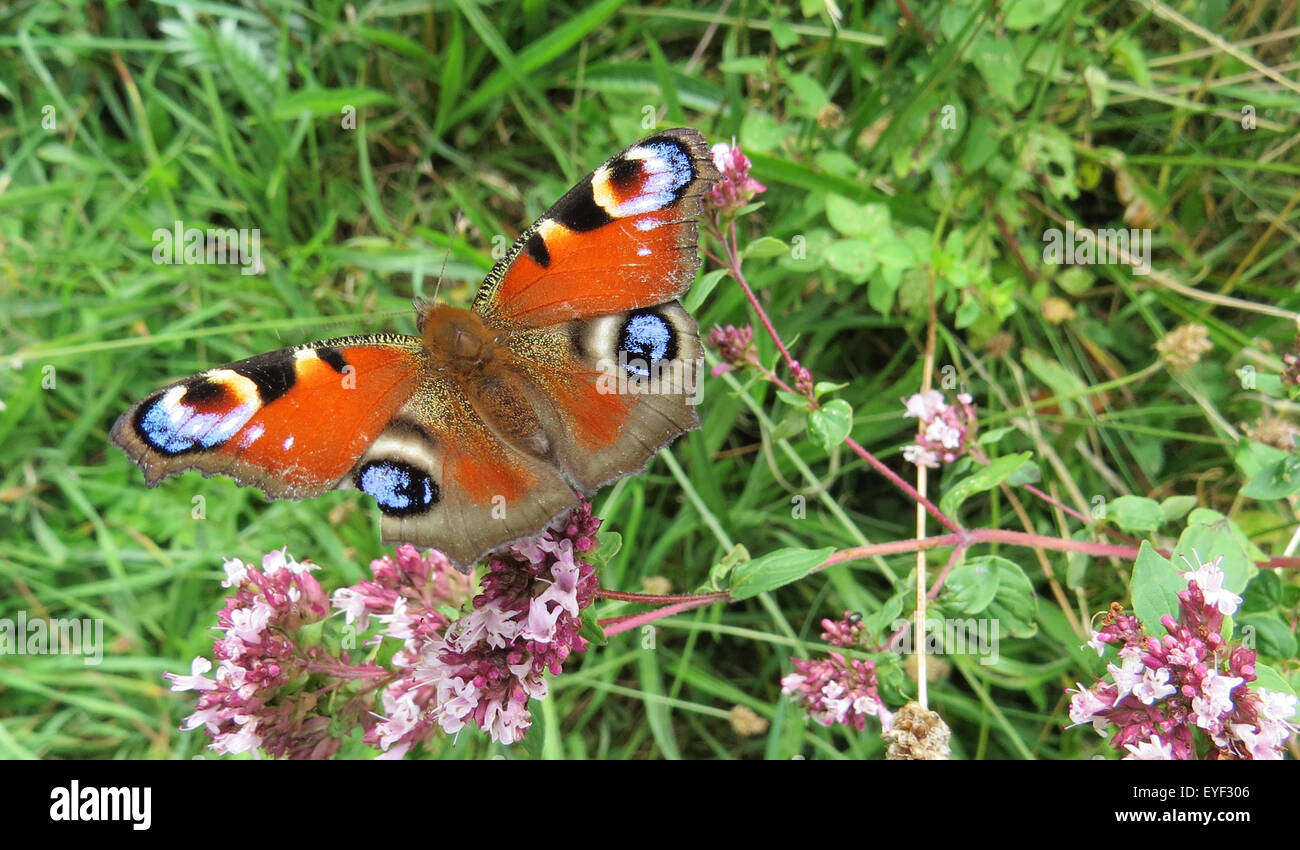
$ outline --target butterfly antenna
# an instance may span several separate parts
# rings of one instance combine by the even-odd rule
[[[435,306],[439,290],[442,282],[453,245],[459,230],[462,219],[462,213],[458,211],[456,214],[448,244],[431,301]]]

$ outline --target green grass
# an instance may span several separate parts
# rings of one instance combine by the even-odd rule
[[[657,126],[697,126],[714,142],[736,138],[753,160],[764,206],[740,220],[742,245],[771,236],[806,253],[748,258],[744,272],[795,357],[853,407],[853,438],[911,480],[900,453],[915,429],[898,400],[921,387],[932,301],[937,325],[933,369],[975,393],[989,455],[1033,452],[1043,490],[1081,512],[1123,496],[1184,496],[1230,517],[1268,557],[1296,554],[1295,493],[1257,500],[1240,492],[1261,465],[1282,462],[1247,439],[1262,418],[1295,421],[1295,405],[1273,380],[1296,341],[1299,88],[1260,72],[1300,59],[1290,21],[1268,2],[1176,4],[1181,21],[1137,5],[1065,0],[912,4],[923,30],[901,28],[895,3],[843,3],[839,22],[819,3],[732,2],[720,16],[695,4],[494,2],[101,4],[18,0],[0,14],[0,616],[102,618],[107,649],[99,667],[74,656],[0,656],[0,758],[187,758],[204,750],[204,735],[175,731],[193,700],[170,693],[160,675],[210,651],[224,557],[251,559],[279,546],[318,563],[327,590],[357,581],[380,553],[377,513],[354,492],[289,504],[192,472],[152,490],[106,435],[116,416],[151,389],[206,368],[290,344],[352,333],[414,330],[411,297],[432,294],[466,306],[492,261],[493,237],[512,238],[592,167]],[[747,601],[711,606],[656,622],[653,651],[635,629],[571,661],[534,712],[538,724],[510,758],[882,758],[876,733],[814,726],[779,691],[791,657],[819,654],[822,617],[909,609],[914,554],[846,562]],[[680,440],[643,475],[603,490],[595,505],[624,546],[601,576],[602,587],[633,592],[660,575],[680,594],[698,588],[736,543],[755,557],[784,547],[840,549],[913,537],[915,505],[849,450],[828,451],[808,435],[804,411],[778,401],[769,385],[743,372],[707,382],[702,429]],[[1012,559],[1037,591],[1032,635],[1002,639],[999,664],[944,657],[928,698],[951,726],[956,758],[1087,758],[1110,748],[1089,730],[1068,730],[1064,689],[1103,670],[1070,626],[1129,598],[1129,562],[1045,551],[1060,597],[1033,550],[1002,545],[971,550]],[[1149,209],[1131,221],[1153,229],[1152,276],[1134,276],[1122,265],[1048,266],[1041,261],[1047,227],[1124,228],[1129,198]],[[189,227],[260,227],[266,273],[243,277],[233,266],[155,265],[151,233],[179,219]],[[1244,595],[1265,629],[1260,658],[1295,681],[1296,570],[1271,570]],[[960,509],[963,524],[1067,537],[1085,527],[1019,488],[975,494]],[[1189,321],[1205,324],[1214,347],[1185,375],[1154,367],[1157,340]],[[694,310],[701,327],[757,322],[739,286],[723,277]],[[895,708],[916,693],[900,659],[876,657],[886,702]],[[423,754],[468,759],[500,750],[469,731]],[[742,738],[727,719],[738,704],[770,721],[766,733]],[[934,501],[969,471],[964,462],[929,476]],[[1186,521],[1178,518],[1143,536],[1172,546]],[[602,619],[646,608],[599,601]],[[808,492],[806,515],[795,518],[790,487]],[[758,329],[764,363],[779,363],[775,345]],[[1246,365],[1261,378],[1252,390],[1233,373]],[[949,554],[930,550],[931,581]]]

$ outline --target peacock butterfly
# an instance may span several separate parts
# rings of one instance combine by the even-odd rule
[[[360,489],[379,503],[383,540],[441,549],[463,570],[494,549],[537,533],[585,494],[643,468],[659,449],[700,424],[694,405],[703,360],[697,325],[677,300],[689,288],[699,267],[697,221],[705,195],[719,177],[703,135],[691,129],[672,129],[645,137],[586,176],[519,237],[487,276],[469,310],[415,301],[419,337],[389,334],[359,335],[300,345],[211,369],[158,390],[124,412],[111,431],[112,440],[143,469],[149,487],[190,468],[258,488],[272,498],[305,499],[333,489]]]

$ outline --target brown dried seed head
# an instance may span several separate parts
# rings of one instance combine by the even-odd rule
[[[938,713],[921,707],[918,703],[910,702],[895,715],[892,729],[881,737],[888,741],[887,760],[948,760],[951,756],[950,742],[951,732]]]

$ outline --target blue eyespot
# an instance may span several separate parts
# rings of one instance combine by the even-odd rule
[[[637,150],[651,154],[638,162],[646,178],[638,195],[620,204],[614,214],[618,217],[626,217],[663,209],[675,202],[680,191],[689,184],[693,176],[693,168],[689,157],[685,150],[675,143],[661,141],[648,144]]]
[[[176,386],[139,408],[133,423],[138,434],[149,446],[166,455],[176,455],[217,448],[237,434],[259,409],[257,402],[232,403],[233,398],[223,383],[201,381],[190,385]]]
[[[439,487],[430,476],[410,464],[393,460],[370,461],[360,469],[356,477],[357,488],[376,499],[382,512],[391,516],[401,516],[423,513],[439,501],[440,495]]]
[[[687,153],[677,144],[665,142],[655,142],[646,146],[655,153],[655,159],[647,161],[647,167],[652,173],[664,174],[663,187],[675,190],[687,184],[692,179],[692,167]]]
[[[625,357],[621,358],[624,367],[630,375],[649,376],[649,366],[659,361],[674,359],[676,352],[676,340],[672,328],[661,316],[653,312],[638,312],[630,315],[624,324],[621,333],[620,348]]]

